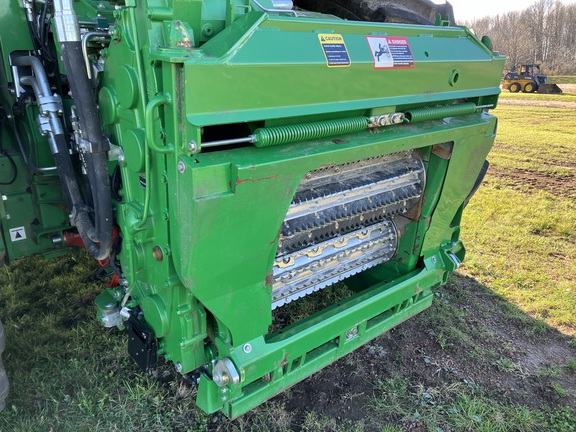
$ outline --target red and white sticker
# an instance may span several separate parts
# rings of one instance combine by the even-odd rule
[[[375,36],[366,36],[374,61],[374,69],[406,69],[414,67],[414,58],[409,44],[407,38],[403,37]]]

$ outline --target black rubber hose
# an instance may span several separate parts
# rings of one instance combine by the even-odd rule
[[[95,228],[90,216],[90,211],[84,204],[83,198],[78,183],[72,162],[68,152],[67,141],[65,135],[55,135],[55,140],[58,152],[53,154],[55,162],[58,167],[58,171],[62,184],[67,185],[63,189],[74,219],[75,224],[88,252],[97,259],[101,260],[108,257],[111,245],[104,249],[101,242],[99,246],[91,237],[95,237]]]
[[[104,259],[108,257],[112,242],[113,225],[110,180],[107,165],[108,160],[107,155],[109,148],[108,142],[103,135],[101,130],[98,111],[91,83],[87,75],[80,42],[61,42],[62,56],[66,67],[73,99],[78,112],[79,120],[83,139],[90,144],[91,150],[83,153],[92,195],[95,215],[95,228],[87,218],[88,214],[84,211],[78,213],[79,217],[76,224],[88,250],[97,259]],[[90,243],[100,243],[99,247],[95,244],[88,245],[84,236],[89,236]]]
[[[3,145],[3,140],[4,130],[6,122],[6,117],[2,107],[0,105],[0,109],[2,110],[2,116],[0,119],[0,156],[3,156],[7,158],[10,164],[13,173],[12,177],[9,181],[5,182],[0,182],[0,185],[9,185],[13,184],[16,180],[18,175],[18,169],[16,164],[13,158],[8,152],[4,150]]]

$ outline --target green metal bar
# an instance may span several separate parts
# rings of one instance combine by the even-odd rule
[[[445,273],[442,258],[429,260],[427,268],[412,273],[390,283],[379,283],[357,295],[302,321],[267,340],[252,341],[252,352],[246,354],[240,346],[231,351],[231,357],[239,369],[244,373],[246,380],[241,396],[229,401],[224,408],[231,417],[236,417],[282,390],[303,379],[311,373],[343,356],[398,324],[410,316],[427,308],[432,302],[431,288],[441,284]],[[222,394],[212,381],[201,378],[201,392],[218,392],[218,399]],[[270,373],[273,377],[268,383],[250,375],[252,370]],[[346,335],[353,328],[357,329],[356,335],[348,339]],[[210,406],[204,406],[200,396],[197,402],[203,409],[210,409]],[[302,358],[297,367],[292,364]],[[213,400],[209,395],[206,400]]]

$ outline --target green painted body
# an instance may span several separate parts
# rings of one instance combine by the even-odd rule
[[[459,238],[459,223],[464,204],[474,186],[495,137],[496,119],[480,109],[456,112],[450,118],[424,116],[423,120],[260,148],[249,144],[201,149],[204,142],[249,136],[257,129],[416,110],[467,102],[477,106],[496,105],[504,59],[491,51],[465,28],[399,25],[353,22],[315,14],[305,17],[261,12],[240,0],[167,2],[128,0],[124,7],[99,10],[96,2],[82,0],[75,3],[80,20],[93,20],[98,12],[110,21],[110,45],[99,52],[105,64],[97,85],[101,124],[116,152],[110,158],[110,173],[118,166],[122,178],[121,201],[113,201],[122,244],[118,257],[131,311],[142,311],[143,321],[158,341],[158,352],[185,374],[201,369],[197,404],[208,413],[220,410],[234,418],[431,305],[433,289],[443,284],[465,254]],[[280,228],[299,185],[308,172],[325,166],[338,165],[408,150],[417,150],[425,163],[426,185],[417,215],[404,225],[394,259],[348,278],[344,283],[357,294],[277,333],[267,334],[272,321],[272,273]],[[19,174],[16,182],[0,188],[6,200],[0,203],[0,218],[7,262],[32,253],[58,254],[67,251],[65,244],[54,240],[71,228],[55,171],[34,174],[23,162],[12,133],[3,128],[4,148],[13,151]],[[9,11],[0,17],[2,60],[2,106],[10,114],[15,101],[8,56],[14,51],[31,49],[23,11],[14,1],[1,0]],[[366,36],[406,37],[415,60],[413,69],[376,69]],[[46,141],[36,130],[34,105],[27,105],[28,114],[9,119],[21,131],[33,165],[49,168],[53,163]],[[328,67],[318,34],[335,34],[343,36],[352,65],[342,68]],[[211,378],[213,364],[219,359],[231,359],[241,380],[220,388]],[[119,303],[123,293],[105,292],[98,303],[101,317],[106,303]],[[30,234],[25,241],[11,242],[10,229],[23,225]],[[8,159],[0,156],[0,180],[10,179]],[[448,157],[434,150],[448,142]],[[22,20],[17,29],[9,23]]]

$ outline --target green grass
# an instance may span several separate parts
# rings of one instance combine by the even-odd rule
[[[576,84],[576,76],[549,76],[549,82],[555,84]]]
[[[572,164],[576,150],[576,141],[574,134],[576,127],[576,117],[573,110],[562,108],[547,108],[528,106],[505,106],[494,111],[499,119],[499,126],[497,138],[489,159],[494,166],[502,170],[522,169],[541,172],[556,176],[572,176],[576,173]]]
[[[494,150],[489,157],[493,169],[499,176],[490,174],[469,205],[463,219],[463,238],[468,250],[465,272],[473,276],[528,314],[560,329],[572,336],[576,335],[576,207],[576,201],[565,194],[574,192],[576,169],[574,164],[576,119],[571,110],[548,108],[507,106],[495,110],[501,121]],[[514,176],[520,169],[524,177]]]
[[[461,382],[435,388],[413,387],[407,378],[394,375],[390,378],[377,382],[374,386],[374,395],[370,404],[376,416],[387,421],[393,419],[398,423],[406,425],[420,425],[416,430],[427,430],[431,431],[442,430],[495,432],[569,430],[564,427],[576,419],[576,412],[569,407],[553,410],[535,411],[523,406],[504,403],[481,389],[467,386]],[[552,389],[562,397],[566,397],[568,393],[559,385],[554,385]]]
[[[503,90],[500,97],[504,99],[525,100],[545,102],[547,101],[562,102],[576,102],[576,94],[572,93],[549,94],[527,93],[512,93],[507,90]]]
[[[13,432],[48,431],[76,431],[114,430],[121,431],[203,430],[209,419],[194,406],[194,395],[189,388],[176,380],[162,384],[161,380],[143,374],[126,354],[126,336],[118,331],[102,329],[96,321],[93,298],[104,287],[91,277],[95,269],[90,258],[83,252],[68,257],[47,261],[37,257],[28,258],[15,263],[9,268],[0,268],[0,308],[6,331],[8,348],[3,357],[12,384],[5,411],[0,416],[0,431]]]

